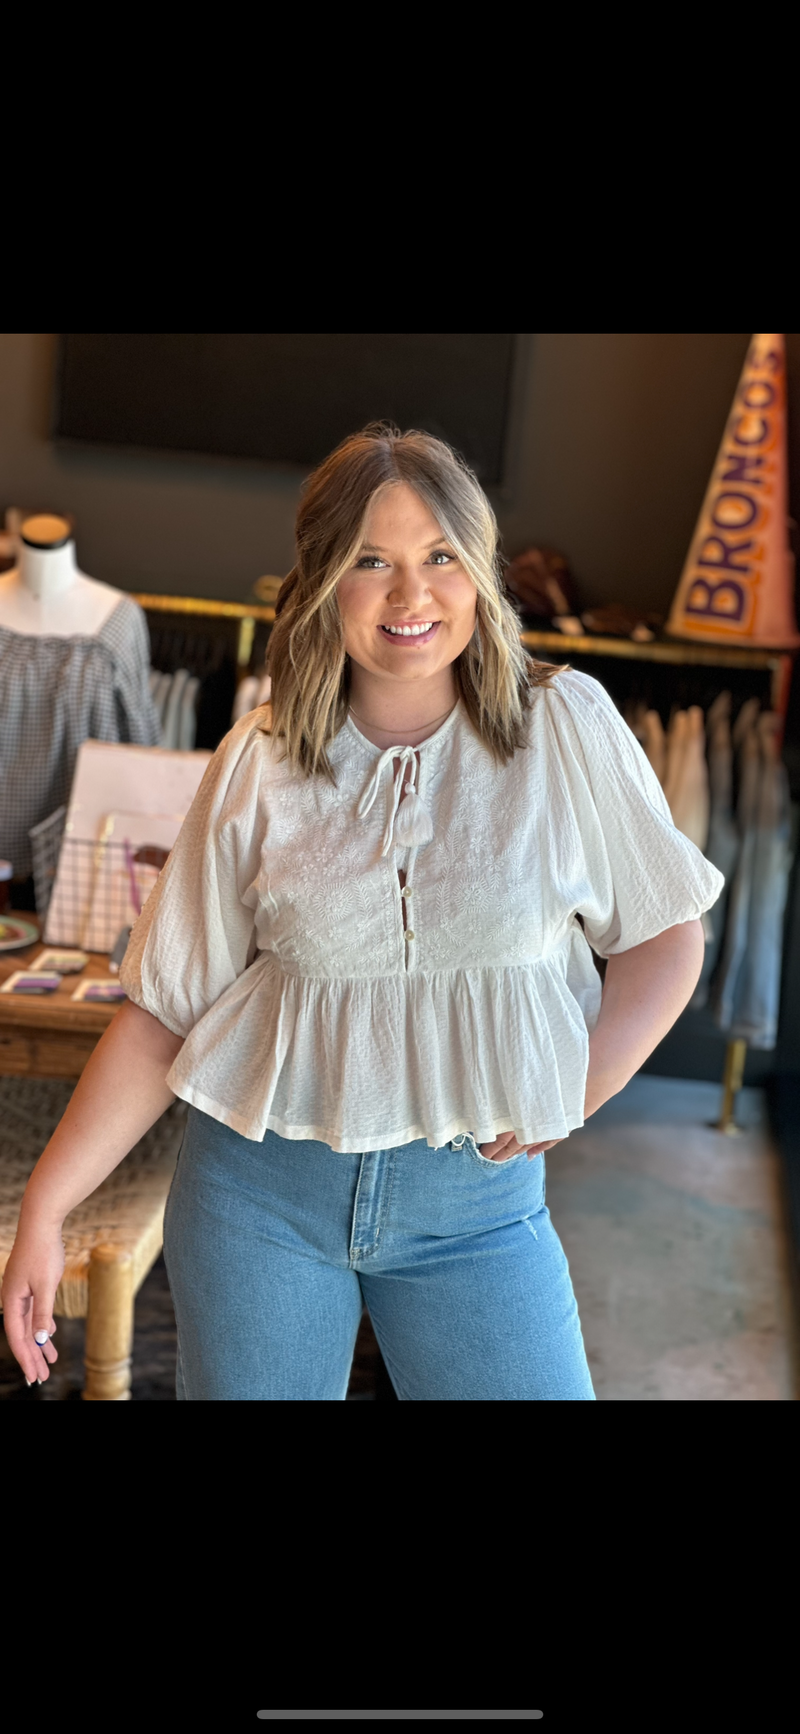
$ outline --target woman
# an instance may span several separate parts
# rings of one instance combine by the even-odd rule
[[[7,1336],[27,1378],[45,1380],[56,1357],[52,1306],[64,1259],[60,1225],[179,1095],[191,1105],[165,1218],[165,1258],[178,1327],[179,1400],[344,1400],[364,1303],[401,1400],[594,1400],[567,1260],[546,1210],[544,1154],[626,1084],[690,1000],[704,956],[701,916],[718,898],[723,878],[677,830],[643,751],[596,679],[528,661],[500,575],[495,517],[475,477],[442,441],[377,425],[345,441],[309,479],[297,519],[297,563],[281,587],[270,645],[272,729],[264,709],[242,717],[216,751],[169,860],[133,931],[120,976],[129,998],[101,1040],[28,1184],[3,1289]],[[608,960],[603,990],[590,948]]]

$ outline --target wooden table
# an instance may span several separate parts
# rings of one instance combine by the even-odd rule
[[[73,1003],[71,996],[78,983],[89,978],[109,978],[108,953],[88,953],[89,961],[81,973],[65,976],[56,992],[41,997],[0,994],[0,1074],[52,1079],[78,1079],[95,1046],[122,1003]],[[15,971],[30,967],[43,948],[41,940],[29,947],[0,954],[0,986]],[[30,911],[7,911],[9,916],[14,914],[40,928],[41,924]]]

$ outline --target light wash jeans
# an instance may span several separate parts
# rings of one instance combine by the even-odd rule
[[[716,903],[704,914],[703,923],[706,940],[702,970],[690,1005],[693,1010],[705,1007],[709,999],[709,990],[719,959],[725,931],[731,886],[741,848],[741,839],[733,810],[733,750],[729,742],[711,745],[708,752],[710,807],[709,830],[704,856],[724,875],[725,885]]]
[[[729,893],[723,941],[709,996],[714,1022],[732,1038],[744,1039],[753,1049],[770,1051],[776,1046],[780,999],[784,919],[792,857],[791,834],[791,801],[787,770],[781,759],[773,763],[759,755],[744,765],[739,807],[740,850]]]
[[[434,1150],[423,1139],[398,1148],[355,1154],[335,1152],[323,1142],[286,1140],[270,1129],[261,1142],[249,1140],[191,1106],[165,1214],[164,1254],[178,1330],[177,1400],[345,1401],[356,1338],[365,1303],[399,1400],[595,1400],[567,1259],[546,1208],[544,1156],[519,1155],[499,1164],[482,1157],[469,1132]]]

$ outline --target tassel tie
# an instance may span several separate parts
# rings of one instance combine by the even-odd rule
[[[360,799],[357,810],[360,817],[369,812],[376,798],[384,768],[392,759],[399,757],[400,763],[394,780],[392,809],[384,837],[382,856],[386,856],[392,847],[413,847],[429,842],[433,836],[433,827],[430,815],[416,791],[416,778],[417,764],[414,748],[393,746],[386,749],[379,758],[369,782]],[[407,792],[401,803],[405,770],[410,763],[411,772]]]

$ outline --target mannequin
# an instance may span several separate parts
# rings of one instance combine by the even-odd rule
[[[86,576],[78,570],[71,524],[61,516],[43,514],[26,518],[20,528],[21,549],[18,566],[0,577],[0,626],[22,634],[40,636],[96,636],[122,598],[123,592]]]
[[[17,530],[20,552],[18,566],[0,576],[0,857],[13,862],[14,907],[33,908],[31,829],[67,802],[78,751],[86,738],[156,747],[161,745],[161,726],[149,689],[150,643],[145,615],[137,602],[120,590],[87,577],[77,567],[72,524],[66,517],[44,514],[26,516]]]

